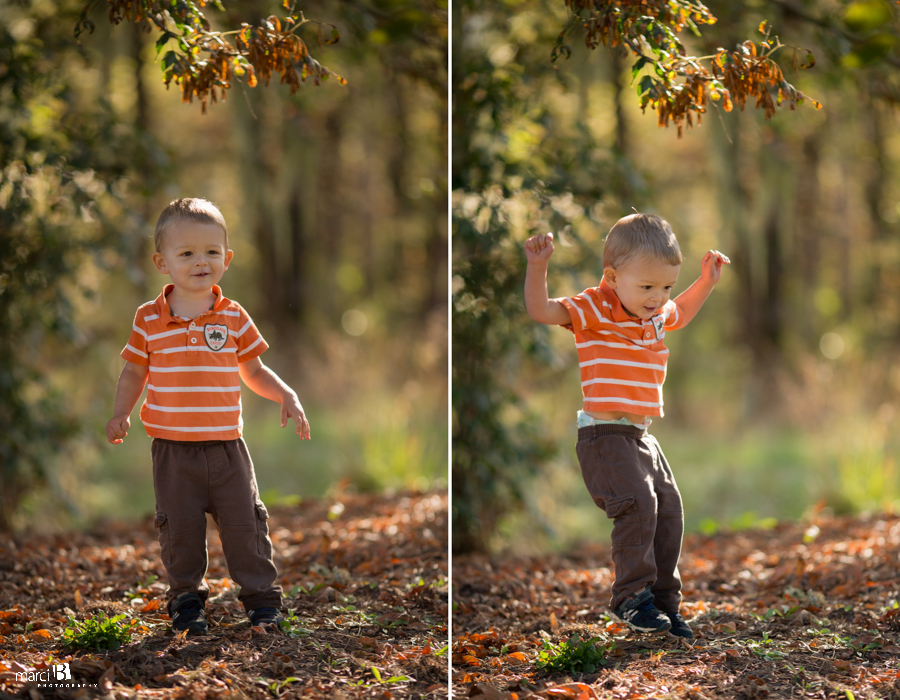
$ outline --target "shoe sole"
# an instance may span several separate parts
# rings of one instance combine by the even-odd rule
[[[664,623],[664,625],[657,628],[641,627],[620,617],[614,613],[610,613],[610,617],[627,626],[634,631],[642,633],[663,633],[668,632],[671,628],[671,623],[669,622]]]

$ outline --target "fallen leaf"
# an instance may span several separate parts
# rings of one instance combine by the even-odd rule
[[[160,599],[157,598],[150,601],[145,604],[140,610],[141,613],[145,613],[155,611],[160,608]]]

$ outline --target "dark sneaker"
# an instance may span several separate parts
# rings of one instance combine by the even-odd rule
[[[205,603],[200,596],[194,593],[183,593],[170,604],[170,610],[173,631],[177,633],[187,631],[188,635],[199,635],[206,634],[208,628],[204,612]]]
[[[680,637],[690,639],[694,637],[692,630],[680,613],[670,613],[666,612],[665,614],[668,618],[671,624],[671,628],[669,630],[670,634]]]
[[[248,611],[251,627],[261,626],[274,628],[276,631],[280,631],[280,624],[284,619],[277,609],[269,607],[265,607]]]
[[[653,603],[653,596],[648,586],[641,591],[628,598],[617,608],[613,611],[613,615],[636,631],[641,632],[660,633],[672,629],[672,623],[667,616],[658,610]]]

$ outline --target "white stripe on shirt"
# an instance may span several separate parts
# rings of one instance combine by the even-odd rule
[[[220,426],[198,427],[168,426],[152,424],[144,422],[144,426],[146,427],[169,431],[180,432],[222,432],[236,430],[242,428],[241,424],[233,426]]]
[[[238,350],[235,348],[223,348],[217,351],[205,346],[179,346],[153,351],[158,354],[168,354],[182,352],[206,352],[229,353],[234,353]]]
[[[576,304],[572,298],[566,297],[565,299],[575,308],[579,315],[581,322],[581,326],[584,327],[586,326],[586,320],[583,312],[580,307]]]
[[[135,348],[129,344],[126,344],[126,349],[135,354],[140,356],[147,359],[148,355],[147,354]]]
[[[147,403],[148,409],[169,413],[193,413],[222,412],[232,412],[241,410],[241,405],[222,407],[170,407]]]
[[[237,337],[240,337],[250,328],[252,324],[252,320],[248,320],[246,324],[238,331],[233,334]]]
[[[645,402],[617,397],[598,397],[594,398],[590,397],[584,397],[584,402],[599,402],[623,404],[644,407],[662,407],[663,403]]]
[[[226,393],[240,391],[241,389],[240,385],[236,386],[222,387],[205,386],[189,387],[158,387],[148,383],[148,391],[152,391],[160,393]]]
[[[150,365],[151,372],[171,373],[184,372],[230,372],[239,373],[239,367],[221,367],[199,366],[164,367]]]
[[[673,310],[675,318],[674,323],[678,323],[680,319],[680,315],[678,311],[678,306],[675,304],[673,304]],[[667,325],[672,325],[668,323],[668,322],[672,315],[671,313],[666,317]]]
[[[578,343],[576,343],[576,348],[584,348],[594,346],[600,346],[623,349],[639,352],[648,350],[644,347],[633,343],[620,343],[597,340]],[[659,355],[666,354],[669,352],[667,348],[659,351],[652,351]],[[608,334],[617,335],[607,331]]]
[[[621,366],[633,367],[665,371],[667,365],[663,364],[640,363],[622,360],[615,360],[604,358],[598,358],[585,362],[579,363],[579,367],[586,367],[601,364],[605,364]]]
[[[602,322],[607,320],[600,312],[596,307],[592,299],[589,295],[585,295],[584,299],[585,298],[588,302],[596,317],[598,321]]]
[[[595,384],[603,384],[627,386],[655,389],[661,389],[662,383],[655,383],[641,382],[629,380],[620,380],[608,378],[596,378],[582,382],[582,387]]]
[[[148,340],[155,340],[176,335],[188,333],[186,328],[181,328],[156,334],[148,336],[144,335]]]
[[[247,353],[257,346],[258,344],[262,342],[263,338],[261,335],[255,342],[240,352],[239,355],[243,355]]]

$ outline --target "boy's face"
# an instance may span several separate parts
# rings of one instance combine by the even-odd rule
[[[230,263],[234,252],[225,248],[225,233],[219,226],[188,221],[179,221],[166,230],[162,237],[160,251],[153,254],[152,259],[157,268],[161,273],[170,275],[173,284],[180,290],[186,292],[200,292],[209,291],[211,287],[219,282]]]
[[[655,258],[639,258],[620,268],[604,268],[604,276],[608,285],[613,288],[627,312],[644,320],[648,320],[669,300],[672,288],[676,284],[681,265],[671,265]]]

